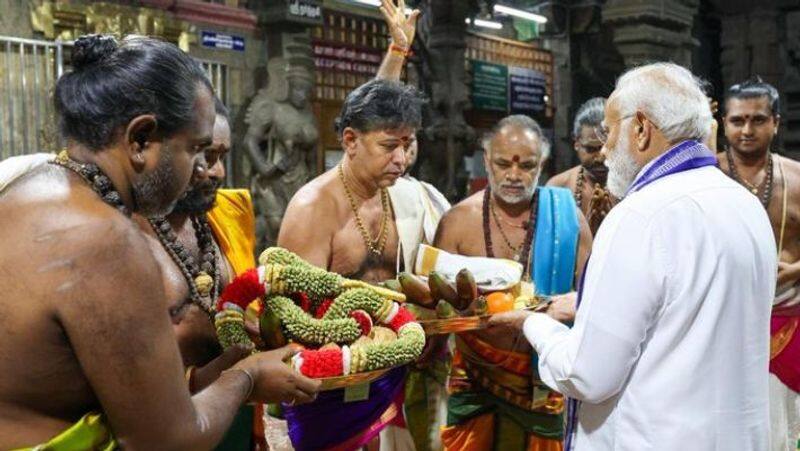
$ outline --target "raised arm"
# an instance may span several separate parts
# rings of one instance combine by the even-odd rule
[[[210,386],[192,398],[189,393],[178,348],[166,309],[163,288],[157,264],[138,229],[122,217],[74,228],[49,251],[54,261],[71,261],[67,270],[53,270],[48,275],[53,292],[59,293],[55,319],[61,325],[121,447],[133,449],[211,449],[221,440],[239,406],[250,397],[265,402],[286,395],[265,389],[265,379],[279,388],[283,375],[313,393],[317,384],[294,374],[281,361],[283,354],[265,353],[241,361],[230,371],[225,372]],[[275,368],[276,363],[287,369]]]
[[[407,17],[405,11],[405,0],[397,0],[397,6],[393,0],[382,0],[380,9],[386,21],[392,41],[383,60],[378,72],[376,78],[399,82],[407,54],[411,47],[415,35],[416,25],[420,10],[413,10]]]

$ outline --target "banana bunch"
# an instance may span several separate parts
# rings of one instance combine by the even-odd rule
[[[435,317],[445,319],[463,316],[481,315],[486,313],[486,299],[478,295],[478,288],[474,277],[468,269],[463,269],[457,273],[454,284],[450,282],[441,274],[434,271],[429,274],[427,283],[416,276],[403,272],[395,279],[384,282],[384,286],[391,289],[400,290],[406,295],[409,303],[424,308],[422,309],[415,308],[415,313],[419,311],[418,317],[430,317],[424,310],[435,311]]]

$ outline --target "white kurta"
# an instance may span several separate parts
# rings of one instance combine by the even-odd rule
[[[776,245],[767,215],[755,197],[714,167],[704,167],[663,177],[622,200],[608,215],[597,234],[586,275],[583,298],[572,330],[542,314],[533,314],[524,324],[524,333],[539,355],[539,370],[542,380],[554,389],[581,401],[574,450],[759,451],[768,450],[769,422],[768,389],[769,325],[776,275]]]

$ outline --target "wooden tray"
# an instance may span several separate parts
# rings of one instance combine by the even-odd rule
[[[488,315],[459,317],[447,319],[420,320],[418,321],[425,331],[426,335],[435,335],[473,331],[487,328],[489,319],[494,315],[486,314]],[[522,308],[518,310],[536,310],[544,306],[540,303],[535,305]]]
[[[320,389],[322,391],[328,391],[371,382],[375,380],[396,367],[392,367],[388,368],[371,371],[353,374],[345,376],[339,376],[319,379],[322,383]]]
[[[419,322],[427,335],[434,335],[454,333],[464,332],[482,329],[486,328],[488,324],[488,320],[492,315],[484,315],[482,316],[456,317],[457,318],[443,319],[421,320]]]

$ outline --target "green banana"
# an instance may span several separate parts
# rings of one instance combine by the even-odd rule
[[[465,268],[458,272],[456,276],[456,289],[458,297],[458,301],[456,307],[460,309],[463,309],[470,305],[470,303],[478,297],[478,289],[473,274]]]
[[[435,304],[435,300],[432,296],[428,286],[415,276],[405,272],[403,272],[398,275],[398,280],[402,287],[402,291],[407,297],[409,301],[428,308],[433,308]]]
[[[403,288],[399,281],[396,279],[389,279],[383,282],[383,286],[388,289],[398,292],[403,292]]]
[[[260,334],[268,350],[269,349],[277,349],[287,344],[287,341],[282,331],[280,319],[273,309],[267,309],[265,308],[260,318]]]
[[[428,283],[433,299],[443,299],[451,303],[458,301],[458,295],[453,285],[449,283],[443,275],[434,271],[428,275]]]
[[[456,310],[450,303],[443,299],[438,301],[436,308],[436,314],[439,319],[449,319],[454,318],[459,316],[459,314]]]
[[[475,298],[466,310],[469,315],[480,316],[484,315],[488,313],[488,305],[485,296],[480,296]]]

